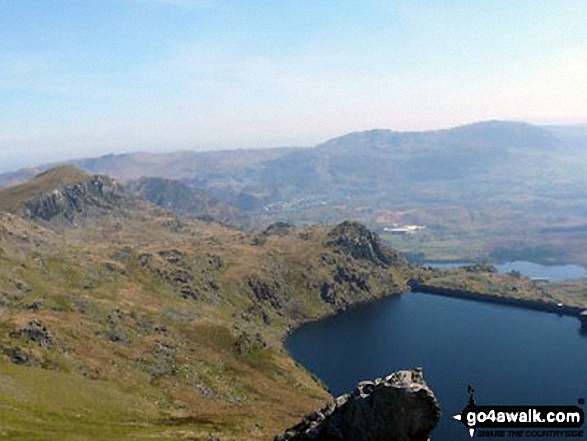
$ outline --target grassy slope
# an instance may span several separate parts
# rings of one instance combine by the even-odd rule
[[[282,340],[288,330],[302,322],[333,313],[342,303],[335,306],[320,299],[320,286],[326,281],[337,287],[337,302],[352,303],[382,296],[403,285],[405,268],[384,269],[367,260],[357,260],[326,245],[329,229],[319,227],[259,238],[212,224],[179,222],[164,212],[155,209],[150,212],[130,212],[123,218],[102,217],[80,229],[53,231],[8,214],[0,215],[0,303],[0,351],[0,431],[6,439],[80,440],[101,439],[207,439],[212,434],[224,440],[268,439],[329,398],[321,384],[290,359],[283,349]],[[368,278],[369,292],[334,280],[338,267]],[[50,332],[49,343],[36,341],[25,331],[35,319]],[[27,366],[17,366],[10,362],[16,351]],[[257,286],[258,299],[251,286]]]

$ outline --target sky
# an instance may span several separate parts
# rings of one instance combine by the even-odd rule
[[[587,3],[583,0],[395,0],[0,0],[0,170],[73,157],[133,151],[199,150],[283,146],[308,146],[351,131],[378,128],[397,130],[423,130],[443,128],[489,119],[508,119],[544,123],[587,123]]]

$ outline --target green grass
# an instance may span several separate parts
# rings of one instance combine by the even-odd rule
[[[325,281],[332,282],[341,266],[354,274],[369,274],[370,290],[359,292],[337,281],[338,294],[345,305],[390,294],[389,270],[325,246],[330,227],[314,227],[304,232],[293,231],[282,237],[270,237],[264,245],[252,245],[254,236],[210,224],[185,221],[181,230],[163,228],[160,212],[143,212],[144,216],[100,218],[78,228],[49,230],[24,219],[6,215],[2,224],[10,231],[20,229],[30,233],[0,239],[6,251],[0,260],[0,295],[7,306],[0,309],[0,440],[45,440],[208,439],[211,433],[224,441],[268,440],[306,413],[323,405],[329,395],[311,375],[289,358],[282,345],[286,332],[300,323],[332,314],[337,308],[321,300],[320,288]],[[41,344],[24,331],[36,319],[50,334],[50,344]],[[32,240],[54,234],[56,246],[43,246],[30,253]],[[258,301],[248,281],[255,279],[269,291]],[[9,356],[19,352],[31,366],[10,365]],[[186,288],[198,293],[193,298],[180,295]],[[408,268],[398,268],[398,280],[406,280],[400,273]],[[139,258],[143,255],[152,256],[146,261]]]
[[[75,375],[7,364],[0,364],[0,432],[5,440],[77,440],[94,439],[98,436],[105,440],[112,439],[124,439],[128,436],[146,431],[144,427],[157,418],[156,408],[153,404],[109,382],[94,381]]]
[[[135,440],[139,439],[156,440],[198,439],[207,440],[210,433],[232,433],[239,430],[234,424],[215,417],[213,412],[199,417],[178,417],[162,413],[156,406],[156,394],[152,399],[142,398],[138,391],[126,385],[110,382],[91,380],[76,375],[0,363],[0,436],[1,440],[28,441],[87,441],[91,440],[110,441]]]

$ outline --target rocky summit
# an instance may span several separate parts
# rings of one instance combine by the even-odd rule
[[[440,411],[438,403],[432,391],[427,387],[420,369],[396,372],[383,379],[361,382],[353,392],[339,397],[322,410],[309,414],[297,425],[276,437],[274,441],[393,441],[427,441],[432,431],[440,420]]]
[[[406,262],[401,254],[383,246],[378,235],[374,233],[362,224],[358,222],[349,221],[345,221],[336,226],[330,233],[328,244],[344,253],[351,255],[355,259],[368,261],[377,265],[387,267],[393,264],[402,263]]]
[[[24,216],[34,220],[38,219],[48,221],[60,216],[73,223],[77,216],[82,215],[91,207],[97,208],[110,209],[120,202],[125,196],[120,190],[119,186],[111,179],[105,176],[95,176],[84,181],[40,195],[38,198],[28,201],[24,205]]]

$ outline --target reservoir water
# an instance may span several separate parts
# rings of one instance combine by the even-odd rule
[[[546,278],[553,282],[572,279],[577,279],[587,277],[587,273],[586,269],[580,266],[571,264],[565,265],[543,265],[526,261],[510,261],[508,262],[494,264],[497,269],[500,273],[506,273],[515,270],[531,278]],[[467,262],[429,262],[424,265],[440,268],[452,268],[472,264]]]
[[[335,317],[305,325],[297,330],[288,338],[287,347],[293,357],[325,382],[335,396],[348,392],[360,381],[385,376],[394,371],[418,366],[423,368],[426,381],[438,397],[443,413],[442,421],[432,435],[432,441],[454,441],[471,439],[464,427],[451,416],[461,412],[467,401],[467,384],[475,386],[478,404],[513,405],[576,405],[579,398],[587,398],[587,336],[581,333],[579,319],[508,306],[416,293],[406,293],[354,308]]]

